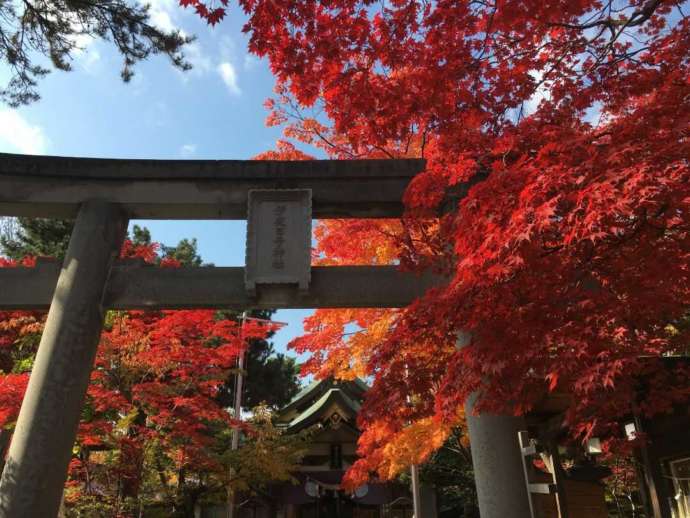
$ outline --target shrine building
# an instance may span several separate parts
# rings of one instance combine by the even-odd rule
[[[352,381],[339,381],[328,379],[313,382],[296,395],[291,402],[277,412],[277,425],[286,433],[298,433],[308,429],[312,431],[307,452],[294,476],[294,483],[284,482],[269,486],[265,494],[244,499],[244,504],[240,507],[238,518],[413,518],[412,496],[409,487],[399,482],[371,483],[360,486],[353,495],[339,488],[344,472],[357,460],[356,449],[360,432],[355,421],[368,386],[358,378]],[[437,514],[434,488],[421,486],[422,504],[425,518],[436,518]],[[225,515],[222,505],[212,509],[205,509],[200,518],[214,518]]]

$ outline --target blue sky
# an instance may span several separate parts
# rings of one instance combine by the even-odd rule
[[[266,62],[248,54],[246,36],[241,33],[245,15],[234,7],[224,22],[211,29],[190,11],[179,8],[177,0],[150,0],[154,23],[164,29],[178,28],[198,38],[185,52],[194,69],[188,72],[181,72],[173,68],[165,57],[156,56],[136,67],[134,79],[125,85],[119,75],[121,60],[108,42],[82,41],[83,50],[74,57],[72,73],[54,71],[39,83],[41,101],[16,110],[0,105],[0,152],[55,155],[123,158],[143,158],[246,159],[273,147],[280,134],[280,128],[268,128],[263,124],[267,113],[262,104],[272,93],[273,79]],[[169,222],[135,221],[150,228],[154,240],[171,245],[186,237],[197,237],[203,260],[221,266],[239,266],[244,264],[245,222],[179,221]],[[274,341],[278,350],[284,351],[288,341],[302,332],[301,319],[312,311],[306,310],[283,310],[274,318],[291,324],[276,335]],[[0,82],[7,76],[0,65]]]

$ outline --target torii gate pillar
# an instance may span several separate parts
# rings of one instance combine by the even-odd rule
[[[116,205],[99,201],[88,201],[81,206],[54,294],[27,389],[0,482],[0,518],[57,516],[81,411],[96,353],[104,316],[103,297],[112,265],[120,250],[127,229],[127,218]]]
[[[466,403],[465,409],[479,509],[481,518],[532,518],[518,436],[518,432],[526,429],[523,417],[500,415],[474,415],[473,407],[478,395],[473,393]],[[460,349],[469,343],[472,334],[460,332],[457,338],[456,347]]]
[[[524,418],[500,415],[472,415],[472,397],[466,406],[466,414],[478,501],[481,518],[531,518],[531,514],[518,438],[518,432],[525,429]]]

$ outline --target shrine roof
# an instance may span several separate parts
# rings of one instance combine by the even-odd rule
[[[286,425],[289,431],[297,431],[313,424],[320,419],[328,416],[322,415],[332,404],[337,403],[344,407],[352,413],[352,416],[356,416],[362,406],[359,402],[349,397],[345,392],[339,388],[331,388],[324,393],[318,400],[305,410],[300,413]]]
[[[313,404],[325,393],[332,389],[342,390],[348,397],[354,401],[360,401],[369,387],[365,382],[358,378],[353,380],[341,381],[337,381],[331,378],[314,381],[304,388],[285,406],[280,411],[281,414],[286,414],[292,410],[296,410],[305,405]],[[299,409],[300,413],[306,411]]]

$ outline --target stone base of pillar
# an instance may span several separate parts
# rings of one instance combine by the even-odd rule
[[[529,503],[518,440],[518,432],[525,429],[524,419],[518,417],[486,415],[476,416],[472,415],[471,402],[466,411],[472,458],[481,518],[531,518]]]

